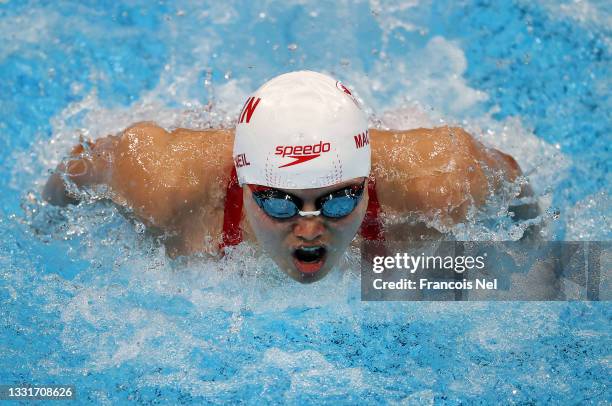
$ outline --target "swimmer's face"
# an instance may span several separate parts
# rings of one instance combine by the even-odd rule
[[[358,187],[365,184],[359,202],[353,211],[345,217],[334,219],[322,215],[304,217],[297,215],[288,219],[278,219],[270,217],[258,205],[253,197],[253,193],[247,185],[244,186],[244,206],[248,221],[259,242],[279,267],[295,280],[304,283],[309,283],[322,279],[337,264],[355,236],[365,216],[368,201],[367,184],[363,178],[357,178],[333,186],[314,189],[277,189],[302,200],[304,204],[301,211],[317,211],[316,202],[318,198],[348,187]]]

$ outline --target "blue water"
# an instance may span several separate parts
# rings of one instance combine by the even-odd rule
[[[79,137],[111,134],[138,120],[154,120],[166,126],[230,126],[247,94],[268,78],[285,71],[305,68],[329,72],[350,84],[368,107],[373,123],[402,128],[450,123],[464,126],[483,141],[514,155],[530,178],[548,215],[544,237],[561,240],[611,240],[610,201],[610,6],[605,2],[389,2],[252,4],[248,3],[136,2],[0,2],[0,189],[0,300],[1,306],[0,383],[75,383],[80,402],[215,403],[244,400],[250,403],[493,403],[530,404],[535,403],[610,404],[611,314],[609,303],[361,303],[355,253],[348,256],[346,266],[312,287],[287,281],[263,256],[248,261],[251,247],[242,247],[219,264],[204,260],[169,261],[160,246],[106,202],[89,202],[61,210],[40,203],[40,189],[47,175]],[[467,231],[469,239],[481,231]]]

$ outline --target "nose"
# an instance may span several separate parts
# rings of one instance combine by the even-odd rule
[[[294,227],[293,231],[295,236],[301,240],[306,241],[315,241],[323,236],[325,228],[321,219],[319,215],[318,217],[302,217],[298,219]]]

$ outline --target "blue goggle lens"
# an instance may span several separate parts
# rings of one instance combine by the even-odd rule
[[[258,200],[262,203],[259,204],[263,211],[268,215],[275,218],[283,219],[290,218],[294,216],[299,212],[298,208],[295,203],[290,200],[278,198],[261,198]]]
[[[343,197],[339,197],[327,200],[322,204],[321,211],[324,216],[334,218],[339,218],[344,217],[348,215],[354,210],[356,206],[360,199],[353,197],[345,196]]]

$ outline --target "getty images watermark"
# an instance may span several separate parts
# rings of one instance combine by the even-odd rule
[[[362,249],[362,300],[611,300],[612,292],[610,242],[385,242],[364,242]]]

